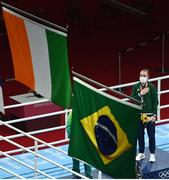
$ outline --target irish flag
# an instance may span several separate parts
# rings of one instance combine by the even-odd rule
[[[69,68],[68,62],[67,45],[67,34],[53,29],[33,21],[14,12],[6,8],[3,8],[3,13],[6,25],[13,61],[14,71],[15,75],[15,79],[24,84],[33,90],[55,103],[64,107],[70,107],[71,91],[71,84]]]

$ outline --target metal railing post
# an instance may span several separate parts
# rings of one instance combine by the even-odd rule
[[[162,36],[162,55],[161,68],[162,73],[166,72],[165,71],[165,33],[163,33]]]
[[[157,84],[157,89],[158,97],[158,101],[157,114],[157,120],[160,120],[161,116],[160,118],[160,102],[161,92],[160,94],[161,90],[161,79],[158,79]]]
[[[35,157],[35,178],[37,178],[38,174],[37,169],[38,171],[38,155],[37,157],[38,151],[38,141],[35,140],[34,142],[35,150],[35,154],[36,152]]]
[[[98,170],[98,179],[102,179],[102,171]]]

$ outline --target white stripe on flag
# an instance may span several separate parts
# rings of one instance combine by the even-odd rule
[[[50,67],[49,60],[48,47],[46,33],[45,29],[30,22],[24,20],[27,33],[30,46],[31,53],[32,59],[33,68],[35,81],[35,91],[36,91],[45,97],[49,99],[51,98],[51,80]]]

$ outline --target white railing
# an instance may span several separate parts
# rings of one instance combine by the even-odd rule
[[[48,113],[40,115],[37,115],[29,117],[22,118],[8,121],[5,121],[9,124],[21,122],[28,121],[41,118],[48,117],[56,115],[59,115],[64,114],[70,111],[71,110],[63,110],[65,111],[60,111],[56,112]]]
[[[53,145],[57,145],[63,143],[68,143],[69,141],[69,139],[64,139],[66,140],[61,140],[53,142],[48,143],[48,144]],[[21,152],[26,152],[22,149],[18,149],[14,150],[6,151],[7,154],[13,154]],[[37,145],[38,148],[42,148],[47,147],[46,145],[42,144],[38,145],[40,144]],[[31,146],[26,148],[28,149],[32,150],[30,149],[34,150],[35,148],[35,146]]]
[[[49,102],[49,100],[47,99],[43,99],[41,100],[40,100],[28,102],[23,103],[19,104],[10,105],[4,106],[4,109],[9,109],[18,107],[22,107],[23,106],[35,104],[45,102]]]
[[[169,104],[163,105],[161,105],[161,94],[164,94],[169,93],[169,90],[161,90],[161,81],[164,80],[169,79],[169,75],[168,75],[166,76],[165,76],[154,78],[149,79],[149,82],[157,82],[157,86],[158,100],[159,102],[157,110],[157,123],[160,123],[161,119],[160,110],[166,108],[168,108],[169,106]],[[130,87],[139,82],[138,81],[134,82],[118,85],[109,87],[112,89],[118,89],[126,87]],[[108,89],[103,88],[99,90],[103,91],[105,91]],[[169,119],[166,119],[161,121],[165,122],[169,121]],[[125,100],[127,100],[126,98]]]
[[[21,179],[25,179],[25,178],[7,169],[1,166],[0,165],[0,169],[16,177]]]
[[[36,152],[38,151],[35,151],[35,152],[15,142],[7,138],[0,135],[0,140],[4,140],[9,143],[15,146],[20,148],[21,149],[34,155],[37,157],[42,158],[44,160],[57,166],[82,178],[87,179],[88,179],[88,178],[76,172],[65,167],[64,166],[49,159],[44,156],[41,155]],[[35,141],[36,144],[39,143],[43,144],[50,148],[55,149],[55,150],[60,152],[66,155],[67,155],[67,152],[64,151],[50,144],[27,133],[26,133],[23,131],[12,126],[7,123],[0,120],[0,125],[5,125],[5,126],[14,130],[19,133],[24,134],[25,136],[30,138]],[[34,167],[35,173],[37,170],[37,165],[35,165],[35,169]],[[54,177],[50,176],[50,178],[55,179]],[[37,149],[37,147],[34,148]],[[6,154],[7,153],[3,154],[6,155]],[[46,176],[49,177],[49,176],[50,175]],[[41,173],[43,173],[42,171]]]
[[[59,167],[79,176],[83,178],[87,178],[86,177],[67,168],[61,165],[60,164],[50,160],[43,156],[38,154],[38,149],[44,147],[52,148],[66,155],[67,155],[67,153],[56,147],[53,145],[57,145],[61,143],[65,143],[69,142],[66,131],[65,132],[65,139],[54,142],[48,143],[32,136],[32,135],[63,129],[67,128],[66,127],[67,114],[71,111],[66,109],[66,110],[62,111],[43,114],[24,118],[16,119],[4,122],[0,120],[0,125],[4,125],[14,130],[19,133],[19,134],[7,136],[6,137],[0,136],[0,140],[4,140],[14,145],[20,149],[17,149],[4,152],[0,151],[0,155],[1,154],[14,160],[21,164],[21,163],[10,155],[8,154],[11,154],[25,151],[35,155],[35,167],[33,168],[35,172],[35,177],[37,177],[37,173],[40,173],[49,178],[53,178],[54,177],[49,177],[49,175],[43,174],[43,172],[38,170],[38,163],[37,158],[41,158]],[[65,114],[65,125],[60,126],[46,129],[29,132],[26,133],[12,126],[11,124],[16,123],[42,118],[57,115],[62,115],[60,114]],[[169,93],[169,90],[161,90],[161,81],[164,80],[169,79],[169,74],[168,76],[164,76],[156,78],[153,78],[148,81],[153,82],[157,81],[157,88],[159,104],[158,105],[158,119],[157,123],[164,122],[168,122],[169,120],[169,119],[167,119],[160,121],[160,110],[169,107],[169,104],[163,105],[161,105],[161,95],[164,94]],[[26,148],[12,141],[12,139],[22,137],[23,137],[25,136],[34,140],[35,145],[30,147]],[[38,103],[46,102],[49,101],[45,99],[43,100],[42,100],[30,102],[19,104],[5,106],[5,109],[20,107]],[[133,83],[128,83],[120,85],[109,87],[112,89],[118,89],[126,87],[130,87],[134,85],[134,84],[138,82],[131,82]],[[15,173],[8,170],[6,170],[7,173],[14,175],[19,178],[23,178]],[[98,172],[98,176],[100,179],[101,175],[101,173],[99,170]],[[106,91],[106,89],[102,87],[101,91]],[[24,165],[28,167],[30,165],[24,164],[22,161],[22,165]],[[0,166],[0,169],[4,170],[4,168]],[[127,100],[127,98],[126,98],[122,100]]]
[[[24,162],[17,159],[12,156],[11,156],[4,152],[0,151],[1,154],[11,159],[20,164],[33,170],[34,171],[35,169],[35,172],[39,173],[45,176],[45,177],[52,178],[52,177],[47,174],[43,172],[38,170],[37,168],[33,168],[33,167],[25,163]],[[5,138],[1,138],[4,140],[5,140]]]

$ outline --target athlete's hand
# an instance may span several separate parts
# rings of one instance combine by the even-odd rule
[[[148,93],[149,92],[149,88],[147,87],[143,89],[142,89],[140,93],[140,95],[144,95]]]
[[[146,122],[155,122],[156,121],[156,117],[155,116],[152,116],[148,118],[150,119]]]

